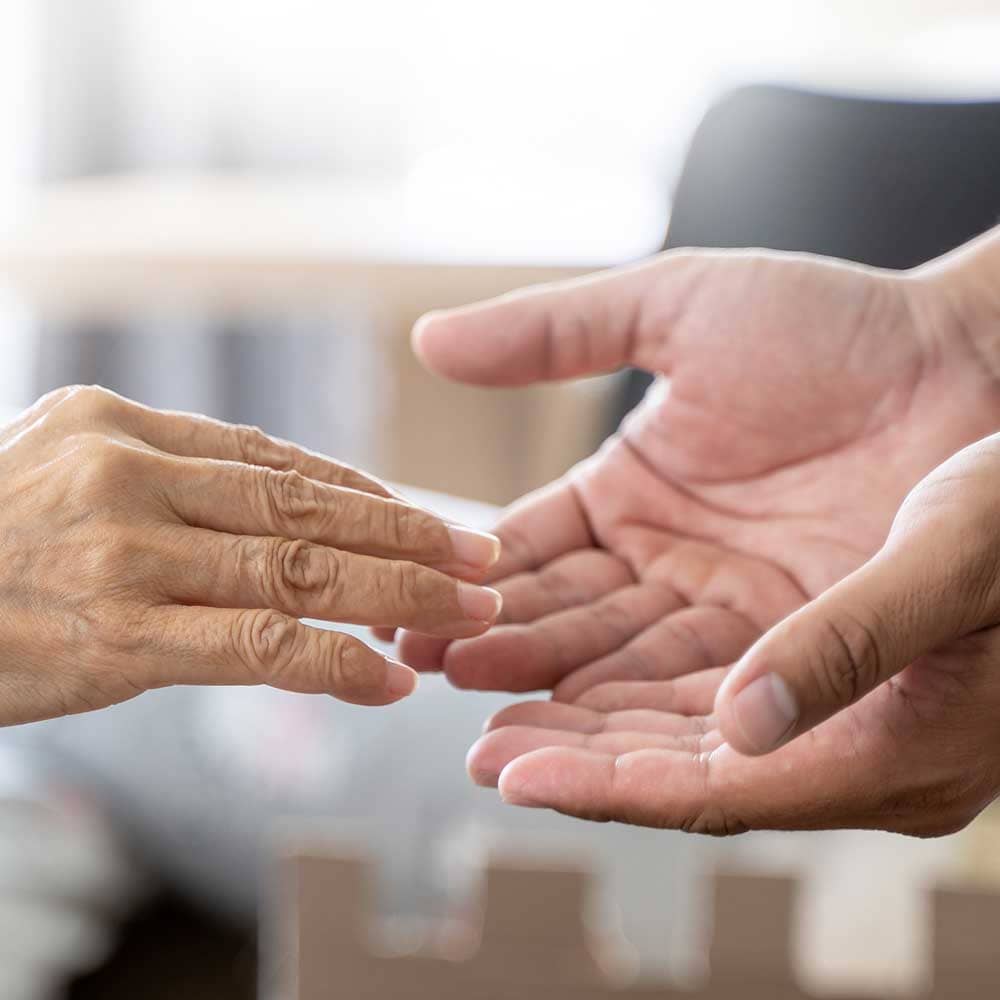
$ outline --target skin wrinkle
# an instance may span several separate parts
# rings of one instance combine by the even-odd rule
[[[568,482],[570,496],[573,500],[583,523],[587,534],[587,544],[592,547],[597,547],[598,537],[588,505],[583,501],[579,484],[571,472]]]
[[[623,357],[639,360],[638,344],[650,345],[650,354],[666,355],[670,350],[672,333],[680,316],[692,308],[692,300],[696,300],[708,272],[702,268],[689,268],[673,294],[667,300],[669,307],[666,315],[650,316],[654,300],[650,297],[640,295],[630,297],[625,307],[631,313],[630,338],[625,342],[629,352]],[[668,374],[672,366],[667,364],[664,356],[657,365],[654,374]],[[665,336],[663,331],[669,331]],[[642,353],[646,353],[645,346]]]
[[[701,581],[693,582],[686,594],[682,589],[682,595],[686,597],[690,606],[705,602],[705,596],[722,570],[722,566],[714,562],[706,571]],[[781,571],[780,567],[774,567],[760,559],[752,558],[755,563],[766,566],[770,569],[777,569],[779,575],[785,577],[794,587],[796,591],[796,596],[804,600],[806,592],[788,574]],[[742,613],[751,621],[755,628],[767,627],[770,623],[761,623],[751,619],[749,615],[737,608],[732,599],[724,601],[712,602],[719,606],[735,613]],[[666,555],[668,559],[673,554],[677,559],[676,549]],[[719,548],[713,544],[713,548]]]
[[[644,339],[641,335],[643,320],[643,298],[633,298],[630,303],[626,305],[623,342],[619,356],[627,361],[638,361],[640,350],[640,344]]]
[[[562,367],[575,371],[599,369],[601,365],[597,363],[597,352],[593,337],[589,336],[590,322],[591,318],[578,312],[567,318],[567,322],[571,322],[575,328],[575,335],[561,336],[558,342],[563,345],[568,344],[576,347],[579,355],[568,364]]]
[[[502,528],[503,532],[505,549],[514,553],[518,563],[523,563],[531,570],[537,569],[541,562],[535,554],[534,546],[526,536],[518,529],[506,523]],[[521,559],[519,553],[526,553],[528,557],[524,560]]]
[[[641,628],[623,639],[616,648],[587,665],[596,666],[610,659],[621,657],[635,666],[630,673],[635,679],[657,681],[662,679],[657,676],[655,667],[649,657],[648,652],[637,647],[638,642],[662,626],[663,620]],[[563,673],[560,682],[553,688],[553,699],[562,700],[564,695],[564,689],[577,673],[581,672],[583,668],[580,668],[572,674]],[[683,606],[675,611],[670,611],[668,615],[676,614],[688,606]],[[581,694],[575,694],[572,700],[579,698]]]
[[[546,567],[537,577],[539,585],[554,598],[559,606],[573,606],[584,602],[583,594],[577,581],[568,577],[564,571],[554,567]]]
[[[731,548],[730,552],[735,555],[752,560],[785,577],[791,586],[801,595],[804,601],[808,591],[803,582],[798,579],[791,570],[763,558],[751,550],[744,550],[737,548]],[[689,541],[703,543],[721,551],[727,551],[719,545],[717,538],[711,535],[694,533],[690,530],[679,536],[680,542]],[[638,518],[622,519],[617,528],[622,531],[629,527],[646,527]],[[668,482],[664,485],[684,495],[683,490],[679,489],[675,483]],[[696,502],[701,503],[701,498],[692,497]]]
[[[989,381],[1000,393],[1000,368],[985,345],[989,343],[989,337],[983,338],[984,328],[988,328],[974,307],[970,311],[968,290],[964,282],[943,281],[935,274],[932,280],[933,288],[936,293],[935,303],[946,310],[947,315],[940,325],[948,331],[949,339],[957,339],[986,375]],[[1000,307],[993,310],[993,329],[1000,328]],[[981,298],[975,297],[975,301],[978,306]],[[940,336],[933,338],[940,341]]]
[[[267,438],[265,460],[288,466],[287,472],[241,462],[237,450],[247,438],[221,422],[147,408],[91,386],[52,394],[0,432],[0,593],[5,595],[0,622],[0,727],[103,707],[150,689],[178,683],[278,683],[291,690],[334,695],[357,704],[388,704],[412,689],[411,674],[350,635],[307,629],[298,618],[324,616],[365,625],[371,616],[389,623],[431,629],[448,638],[481,634],[492,622],[468,617],[458,603],[458,580],[426,564],[425,533],[448,539],[444,522],[423,511],[410,539],[399,532],[402,520],[386,511],[385,489],[370,480],[371,490],[342,490],[326,480],[366,483],[364,477],[318,455]],[[247,650],[254,625],[279,630],[282,641]],[[351,587],[332,586],[331,570],[342,561],[352,574]],[[482,601],[484,614],[494,595],[463,592]],[[483,571],[493,547],[485,542]]]
[[[701,662],[701,667],[696,667],[695,670],[708,668],[716,665],[713,660],[704,638],[688,625],[677,621],[678,616],[675,614],[668,617],[664,623],[664,627],[671,631],[678,640],[686,640],[697,649],[699,658]]]

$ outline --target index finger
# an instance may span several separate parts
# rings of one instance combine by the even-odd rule
[[[176,411],[159,411],[131,401],[122,401],[128,403],[122,418],[127,428],[152,447],[181,457],[226,460],[283,471],[296,471],[307,477],[330,485],[346,487],[379,496],[400,499],[399,494],[375,478],[353,467],[333,460],[319,453],[265,433],[257,427],[228,423],[206,416]]]

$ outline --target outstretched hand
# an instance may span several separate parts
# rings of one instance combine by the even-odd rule
[[[960,830],[1000,793],[1000,739],[995,722],[1000,711],[1000,435],[966,448],[922,481],[904,502],[883,549],[862,567],[768,632],[722,681],[722,671],[704,671],[668,681],[598,686],[570,705],[553,702],[520,703],[497,714],[468,758],[471,772],[482,784],[498,783],[508,802],[554,808],[574,815],[723,834],[758,828],[877,827],[926,837]]]
[[[723,832],[753,826],[907,824],[871,800],[831,815],[808,804],[838,794],[815,784],[831,768],[847,782],[845,760],[870,771],[883,747],[877,732],[854,731],[848,714],[765,762],[743,758],[759,734],[740,731],[732,706],[735,678],[720,701],[722,732],[712,709],[726,670],[765,632],[865,563],[881,548],[902,499],[935,465],[998,426],[997,382],[935,281],[802,256],[739,252],[671,253],[608,276],[531,291],[426,319],[415,332],[416,349],[431,369],[477,384],[511,385],[608,371],[629,363],[662,375],[647,398],[604,449],[559,481],[515,505],[498,527],[505,553],[493,576],[506,604],[499,625],[482,637],[451,642],[406,633],[401,656],[419,669],[443,669],[457,686],[522,691],[552,688],[554,700],[509,708],[469,757],[478,781],[498,780],[506,797],[584,815]],[[785,699],[785,738],[809,726],[867,688],[848,672],[822,709]]]
[[[101,708],[169,684],[268,684],[288,690],[329,694],[359,705],[387,705],[410,695],[417,681],[414,672],[347,634],[306,627],[301,617],[386,626],[406,625],[446,637],[472,636],[486,631],[498,611],[498,594],[474,583],[498,556],[495,538],[446,522],[397,498],[385,486],[356,470],[246,427],[229,425],[200,416],[153,410],[96,387],[67,387],[49,394],[0,431],[0,726]]]

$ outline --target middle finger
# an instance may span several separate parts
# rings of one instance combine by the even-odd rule
[[[455,637],[479,635],[491,625],[500,609],[501,596],[490,588],[480,587],[413,562],[380,559],[305,542],[273,537],[247,537],[188,528],[178,529],[166,538],[160,585],[167,598],[184,604],[236,608],[269,608],[299,617],[324,619],[363,625],[395,625],[418,628],[432,634]]]
[[[351,552],[392,559],[405,559],[435,566],[458,575],[479,574],[499,557],[499,542],[491,535],[446,523],[429,512],[394,499],[322,483],[293,472],[283,472],[233,462],[163,457],[168,466],[157,481],[167,483],[163,496],[174,513],[188,525],[236,534],[300,538]]]

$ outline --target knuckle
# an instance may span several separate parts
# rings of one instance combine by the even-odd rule
[[[80,609],[73,619],[72,634],[77,656],[71,681],[81,692],[88,691],[93,697],[93,707],[119,702],[135,696],[143,690],[156,686],[158,680],[145,667],[149,639],[144,607],[120,601],[104,600]]]
[[[77,418],[93,421],[99,421],[119,414],[125,406],[125,401],[115,393],[96,385],[73,386],[67,390],[57,405]]]
[[[276,449],[272,440],[261,428],[251,425],[234,424],[230,426],[230,432],[233,436],[236,451],[244,463],[252,465],[259,465],[277,469],[282,469],[288,467],[282,460],[280,449]]]
[[[393,571],[390,577],[391,593],[386,595],[397,608],[415,606],[423,608],[433,606],[436,596],[435,577],[421,566],[411,561],[401,561],[393,564]]]
[[[270,590],[277,597],[286,601],[293,600],[301,594],[322,592],[327,595],[334,594],[339,586],[340,566],[336,553],[326,552],[306,541],[278,539],[271,546],[269,557],[270,568],[266,571],[270,582]]]
[[[442,525],[440,532],[431,529],[437,521],[424,512],[405,503],[395,501],[365,502],[366,519],[378,536],[382,538],[385,544],[399,551],[410,551],[432,547],[443,552],[445,532]]]
[[[142,535],[117,526],[96,534],[89,547],[81,557],[82,564],[76,568],[82,578],[92,580],[106,593],[114,586],[123,586],[134,577],[131,570],[143,560],[146,549]]]
[[[319,505],[315,490],[307,479],[299,473],[292,471],[269,470],[264,478],[264,487],[266,500],[278,522],[296,522],[316,516],[319,512]]]
[[[75,478],[84,492],[103,491],[123,478],[133,476],[139,453],[133,449],[97,432],[82,432],[67,437],[64,458],[75,465]]]
[[[36,402],[35,407],[39,409],[46,409],[62,402],[69,396],[82,387],[75,385],[61,387],[50,391],[41,396]]]
[[[232,644],[237,655],[253,676],[262,679],[271,679],[287,671],[296,658],[298,641],[298,626],[295,620],[277,611],[264,609],[244,612],[236,618],[233,630]]]
[[[840,704],[849,704],[876,685],[882,673],[880,647],[873,630],[857,618],[842,614],[835,618],[829,617],[824,619],[822,628],[825,634],[822,641],[815,645],[816,655],[813,674],[826,700]]]

